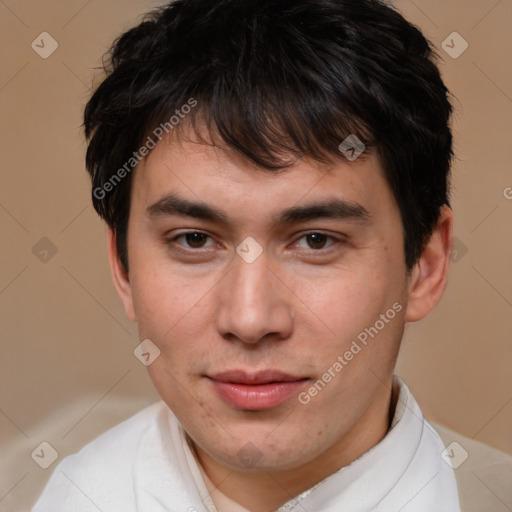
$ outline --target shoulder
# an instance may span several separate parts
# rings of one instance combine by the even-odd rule
[[[167,407],[163,402],[159,401],[145,408],[129,418],[108,430],[86,445],[78,452],[65,458],[61,463],[62,465],[66,461],[66,467],[77,471],[91,471],[87,468],[94,466],[96,471],[104,472],[111,468],[117,467],[119,471],[126,471],[135,459],[136,455],[136,448],[143,437],[158,429],[159,420],[166,417],[168,411]]]
[[[149,406],[105,432],[86,445],[77,453],[67,456],[58,464],[39,499],[31,512],[40,512],[64,510],[85,512],[89,510],[97,510],[106,507],[113,511],[112,504],[119,510],[129,510],[134,501],[133,490],[133,482],[139,446],[143,442],[151,442],[151,438],[159,438],[161,434],[161,427],[168,419],[169,410],[163,401],[159,401]]]
[[[512,501],[509,489],[509,483],[512,478],[512,456],[502,451],[463,435],[440,424],[433,423],[446,446],[444,457],[453,466],[457,482],[462,509],[465,512],[479,512],[483,510],[502,510],[504,504],[511,505]]]

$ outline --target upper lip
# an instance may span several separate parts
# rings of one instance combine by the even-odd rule
[[[267,384],[277,382],[287,382],[303,380],[305,378],[278,370],[269,369],[255,372],[249,372],[242,370],[231,370],[208,375],[209,378],[218,382],[249,385],[256,385]]]

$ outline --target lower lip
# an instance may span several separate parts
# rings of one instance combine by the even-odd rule
[[[264,410],[273,408],[285,402],[288,398],[299,390],[304,384],[306,380],[278,382],[258,385],[247,385],[243,384],[222,382],[211,380],[215,390],[220,397],[222,399],[233,408],[247,410]]]

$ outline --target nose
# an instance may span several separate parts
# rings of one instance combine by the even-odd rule
[[[236,255],[231,269],[221,282],[218,292],[217,327],[220,334],[226,339],[237,341],[247,344],[256,344],[262,340],[285,339],[289,337],[293,328],[293,319],[290,300],[291,292],[276,275],[276,269],[269,267],[265,252],[252,263],[248,263]]]

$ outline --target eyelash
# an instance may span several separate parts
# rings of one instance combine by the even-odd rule
[[[165,244],[173,249],[189,253],[198,253],[202,252],[203,247],[197,248],[186,248],[179,244],[174,244],[178,239],[186,237],[188,235],[199,234],[213,240],[212,236],[200,231],[186,231],[188,232],[183,232],[171,238],[166,240]],[[331,240],[333,242],[325,248],[316,249],[310,248],[306,250],[316,253],[324,252],[328,250],[337,243],[343,243],[344,241],[331,235],[326,234],[319,231],[311,231],[300,236],[295,243],[311,235],[320,235],[327,240]]]

